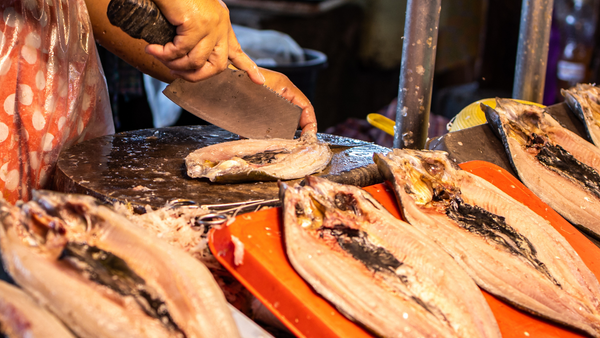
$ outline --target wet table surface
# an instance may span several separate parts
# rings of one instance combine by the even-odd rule
[[[264,182],[233,184],[216,184],[204,179],[194,179],[187,176],[184,159],[190,152],[205,146],[239,139],[236,135],[214,126],[188,126],[138,130],[110,135],[86,141],[65,150],[60,155],[52,187],[58,191],[88,194],[109,202],[130,202],[138,212],[147,204],[155,208],[164,206],[168,201],[175,199],[188,199],[204,205],[277,198],[278,194],[277,182]],[[386,152],[390,149],[371,143],[349,138],[319,133],[318,138],[329,143],[334,154],[332,161],[320,175],[336,175],[352,169],[364,167],[373,163],[372,158],[374,152]]]

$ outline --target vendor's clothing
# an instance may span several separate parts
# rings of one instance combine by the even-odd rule
[[[0,193],[7,200],[13,203],[20,199],[29,200],[32,189],[42,188],[48,183],[49,175],[54,169],[59,153],[62,149],[81,141],[114,132],[105,79],[99,63],[88,13],[83,0],[3,0],[0,6]]]

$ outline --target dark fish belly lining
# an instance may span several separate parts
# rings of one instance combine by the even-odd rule
[[[417,305],[409,302],[399,295],[394,295],[381,277],[340,249],[330,250],[330,245],[322,242],[312,235],[298,229],[290,231],[286,231],[286,242],[300,241],[303,245],[292,245],[287,248],[290,254],[290,259],[296,270],[320,293],[339,307],[342,311],[380,334],[392,335],[402,331],[407,327],[414,331],[419,331],[422,336],[437,334],[441,336],[451,336],[442,332],[449,330],[439,325],[432,315]],[[402,317],[403,312],[408,314],[407,320]],[[391,313],[397,314],[391,317]]]
[[[579,161],[593,168],[597,171],[600,171],[600,151],[597,147],[570,131],[569,130],[561,129],[549,133],[549,138],[552,143],[560,145],[574,157]]]
[[[438,308],[435,303],[421,299],[420,295],[414,293],[413,289],[416,285],[420,290],[420,285],[415,284],[417,280],[424,285],[423,288],[432,287],[436,284],[426,281],[431,279],[427,276],[417,275],[416,271],[406,262],[399,261],[386,247],[381,245],[381,241],[376,239],[372,239],[367,233],[359,230],[337,227],[333,229],[329,228],[322,228],[317,230],[319,237],[328,236],[334,237],[337,241],[337,247],[332,249],[344,256],[348,256],[360,262],[372,275],[384,289],[398,297],[422,308],[421,311],[425,311],[430,313],[449,326],[450,325],[442,310]],[[331,246],[332,242],[330,240],[327,244]]]
[[[446,251],[457,260],[482,288],[491,293],[522,309],[564,324],[589,330],[589,327],[584,327],[580,323],[588,323],[586,314],[577,313],[568,318],[564,311],[570,307],[576,309],[584,305],[573,299],[568,299],[555,291],[555,285],[547,279],[540,276],[538,272],[531,267],[526,267],[523,261],[502,251],[493,248],[482,238],[474,236],[468,236],[466,231],[456,232],[457,225],[445,215],[434,217],[430,213],[430,220],[438,224],[429,226],[436,229],[430,233],[437,238],[453,238],[454,242],[446,240],[438,242]],[[519,273],[524,274],[530,273],[528,280],[542,278],[540,283],[516,282],[514,276]],[[477,251],[473,252],[465,248],[465,243],[470,243]],[[410,219],[417,222],[421,219],[411,214]],[[508,263],[510,260],[517,263]],[[479,254],[475,254],[478,250]]]
[[[570,221],[585,227],[600,234],[600,200],[588,191],[582,188],[580,184],[553,171],[548,169],[540,163],[534,157],[517,147],[512,149],[512,156],[520,178],[529,189],[543,201]]]
[[[486,194],[479,194],[473,197],[473,191],[462,194],[469,203],[476,198],[479,206],[492,212],[497,213],[502,210],[511,210],[502,214],[506,221],[527,237],[536,239],[538,256],[543,261],[548,263],[547,267],[551,274],[559,279],[564,291],[574,295],[580,292],[584,292],[589,300],[600,294],[600,285],[595,276],[585,265],[571,246],[558,231],[551,226],[548,222],[525,206],[502,195]],[[574,288],[575,285],[580,285],[580,289]]]

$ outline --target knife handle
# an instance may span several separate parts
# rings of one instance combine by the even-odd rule
[[[109,20],[111,24],[120,28],[129,35],[134,38],[143,39],[151,44],[157,44],[164,45],[172,41],[176,35],[176,27],[169,23],[154,2],[150,0],[111,0],[108,5],[107,14]]]

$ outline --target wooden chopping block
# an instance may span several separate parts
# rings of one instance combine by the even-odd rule
[[[278,190],[277,182],[259,182],[235,184],[212,184],[208,180],[194,179],[187,176],[184,159],[190,152],[202,147],[222,142],[236,140],[237,136],[215,126],[188,126],[138,130],[110,135],[86,141],[65,150],[60,155],[52,184],[54,190],[63,192],[88,194],[107,202],[131,203],[136,211],[144,213],[144,206],[149,205],[156,209],[175,199],[187,199],[203,205],[240,202],[249,200],[274,199],[278,197]],[[371,157],[376,152],[387,153],[389,149],[368,142],[326,134],[318,134],[320,139],[329,143],[334,154],[331,162],[325,170],[318,174],[340,183],[364,186],[383,182]],[[300,182],[296,180],[289,183]]]

